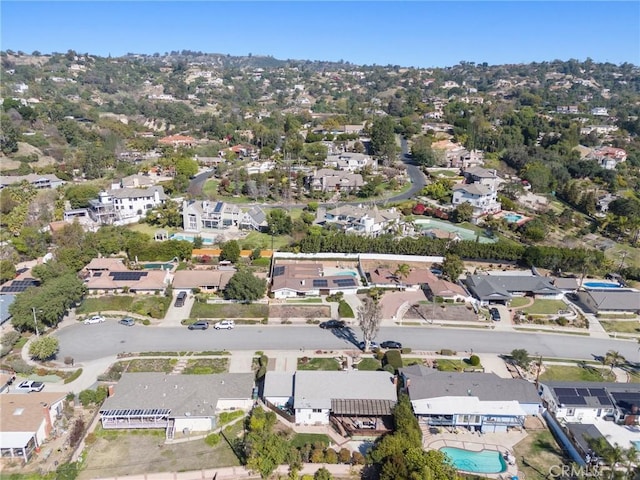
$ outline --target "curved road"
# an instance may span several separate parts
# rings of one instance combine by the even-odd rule
[[[101,324],[89,325],[78,324],[63,328],[55,334],[60,342],[59,359],[70,355],[78,362],[86,362],[122,353],[134,352],[163,351],[247,350],[277,350],[356,349],[355,344],[362,338],[359,329],[340,331],[330,331],[307,325],[239,326],[230,331],[217,331],[211,328],[205,331],[190,331],[186,327],[168,328],[145,327],[139,324],[133,327],[125,327],[112,320]],[[470,329],[427,327],[382,327],[377,337],[378,340],[394,339],[415,350],[435,351],[446,348],[462,352],[472,349],[479,353],[508,353],[517,348],[524,348],[532,355],[542,355],[546,357],[571,358],[593,360],[595,356],[602,356],[609,350],[617,351],[630,361],[639,361],[638,343],[632,341],[592,338],[574,335],[489,331]]]
[[[413,198],[422,191],[426,184],[426,179],[420,168],[411,160],[407,140],[402,136],[400,140],[402,153],[401,154],[401,160],[405,164],[411,184],[411,188],[405,192],[394,196],[371,201],[364,199],[360,201],[350,202],[326,203],[320,205],[325,206],[334,207],[342,205],[356,205],[364,203],[381,205],[386,203],[402,201]],[[191,180],[188,189],[188,193],[195,197],[201,194],[204,185],[207,179],[215,174],[212,170],[200,174]],[[288,204],[275,202],[270,204],[251,203],[247,205],[256,205],[268,207],[273,207],[292,208],[305,206],[305,203],[292,203]]]

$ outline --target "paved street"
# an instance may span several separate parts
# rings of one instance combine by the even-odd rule
[[[362,337],[358,328],[331,331],[308,325],[272,325],[238,326],[232,331],[218,331],[211,329],[204,331],[191,331],[184,327],[159,328],[148,326],[123,327],[112,320],[102,324],[92,325],[77,324],[61,329],[55,334],[60,340],[59,359],[70,355],[79,363],[127,352],[162,351],[198,351],[220,349],[254,351],[258,350],[339,349],[352,349]],[[434,351],[445,348],[463,352],[470,349],[476,352],[508,353],[517,348],[524,348],[532,355],[590,360],[611,350],[615,350],[631,361],[638,361],[639,354],[637,342],[628,340],[618,340],[552,333],[530,333],[509,331],[438,327],[391,327],[385,326],[380,329],[377,340],[396,340],[415,350]]]

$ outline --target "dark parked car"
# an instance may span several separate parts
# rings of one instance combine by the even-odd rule
[[[320,328],[325,329],[343,328],[346,326],[344,321],[333,319],[335,320],[331,320],[324,322],[320,323]]]
[[[208,321],[198,321],[194,323],[189,325],[188,328],[190,330],[205,330],[209,328],[209,324]]]
[[[500,321],[501,319],[500,313],[499,312],[497,308],[491,308],[490,307],[489,312],[493,321]]]
[[[400,342],[394,341],[385,341],[380,344],[381,348],[390,349],[402,349],[402,345]]]
[[[133,318],[129,317],[124,317],[126,318],[123,318],[118,322],[122,325],[129,326],[133,326],[135,325],[135,321]]]

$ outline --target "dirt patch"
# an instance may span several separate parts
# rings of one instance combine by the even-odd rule
[[[414,304],[414,306],[408,310],[404,316],[404,320],[418,320],[431,319],[453,321],[478,321],[478,317],[472,309],[468,309],[465,305],[445,304],[436,304],[435,307],[431,304]]]
[[[524,439],[514,446],[514,454],[516,457],[519,470],[525,474],[527,479],[536,480],[548,479],[549,469],[551,466],[563,464],[563,459],[560,448],[551,433],[547,429],[530,433]]]
[[[302,306],[298,305],[294,306],[282,305],[275,305],[269,307],[269,316],[272,318],[306,318],[310,319],[319,318],[329,318],[331,315],[331,311],[330,306],[320,306],[316,305]]]
[[[110,431],[98,430],[96,442],[88,448],[86,466],[81,472],[77,479],[86,480],[92,478],[134,475],[163,471],[171,471],[175,472],[205,469],[226,466],[238,466],[239,462],[226,442],[221,442],[213,448],[205,444],[203,439],[177,444],[165,444],[165,430]],[[235,434],[228,437],[234,438]]]

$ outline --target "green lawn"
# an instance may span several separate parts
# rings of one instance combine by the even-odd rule
[[[202,359],[189,360],[185,368],[182,373],[185,374],[209,374],[226,373],[228,370],[228,364],[229,362],[227,358],[200,358]]]
[[[257,248],[270,250],[272,245],[272,236],[266,233],[252,231],[243,239],[239,242],[242,249],[252,250]],[[276,236],[273,236],[273,245],[275,250],[288,246],[293,240],[291,236],[287,235],[280,235]]]
[[[429,174],[433,176],[453,177],[457,177],[461,178],[458,173],[448,170],[429,170]]]
[[[215,198],[218,194],[218,191],[219,181],[214,179],[210,179],[205,182],[205,183],[202,190],[203,194],[210,198],[213,197]]]
[[[529,303],[531,299],[527,297],[516,297],[511,300],[511,301],[509,306],[513,308],[519,308]]]
[[[207,318],[263,318],[268,317],[268,305],[262,304],[211,304],[195,302],[189,315],[191,319],[198,318],[206,319]]]
[[[322,303],[322,299],[320,298],[302,298],[300,299],[287,299],[286,302],[289,303]]]
[[[576,381],[615,382],[615,376],[611,374],[609,368],[598,368],[590,366],[583,367],[577,366],[549,365],[545,367],[545,372],[540,376],[540,380],[553,381]]]
[[[150,358],[148,359],[135,359],[122,363],[129,364],[125,366],[125,371],[130,373],[151,372],[157,372],[170,373],[177,363],[177,359],[173,358]]]
[[[326,446],[331,445],[331,440],[328,436],[324,434],[302,433],[296,433],[293,437],[289,442],[290,445],[297,448],[302,448],[306,444],[312,445],[316,443],[320,443]]]
[[[307,360],[306,362],[303,358],[298,358],[297,367],[298,370],[321,370],[336,371],[340,370],[341,366],[335,359],[331,358],[327,358],[321,357],[308,359],[306,356]]]
[[[381,362],[375,358],[363,358],[357,365],[357,369],[365,371],[376,371],[382,368]]]
[[[635,333],[640,333],[640,322],[636,320],[628,321],[622,321],[600,320],[599,322],[607,332]]]
[[[560,310],[567,310],[567,305],[563,302],[559,300],[538,300],[537,298],[531,306],[524,309],[525,314],[540,315],[549,315],[556,314]]]
[[[346,301],[342,300],[340,300],[338,310],[339,316],[343,318],[355,318],[354,312],[353,311],[351,307]]]
[[[419,358],[408,358],[402,357],[402,360],[403,366],[419,365],[423,365],[424,363],[423,359]]]
[[[452,371],[450,372],[459,371],[463,371],[466,369],[473,369],[471,368],[479,369],[483,369],[481,364],[475,367],[468,363],[463,360],[437,359],[437,369],[440,371]]]
[[[80,314],[92,313],[106,311],[122,311],[129,312],[134,299],[134,296],[122,296],[109,296],[90,298],[86,298],[80,306],[75,311]]]

